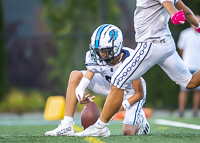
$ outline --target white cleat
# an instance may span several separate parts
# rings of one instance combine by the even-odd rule
[[[81,132],[75,133],[74,136],[81,137],[98,137],[96,136],[103,137],[109,137],[111,133],[110,132],[107,126],[102,128],[98,128],[94,125],[90,126],[88,128]]]
[[[56,129],[49,131],[45,132],[45,136],[73,136],[74,132],[73,124],[69,125],[63,125],[62,122],[62,120],[60,125],[59,123],[59,125]]]
[[[141,126],[139,130],[138,131],[138,135],[149,134],[150,132],[150,126],[146,118],[145,114],[143,110],[141,110],[140,120]]]

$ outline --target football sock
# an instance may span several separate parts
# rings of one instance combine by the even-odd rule
[[[97,121],[94,125],[98,128],[103,128],[109,125],[108,123],[105,123],[100,120],[100,119],[99,117]]]
[[[73,118],[69,116],[64,116],[63,121],[62,119],[62,124],[66,125],[73,124]]]

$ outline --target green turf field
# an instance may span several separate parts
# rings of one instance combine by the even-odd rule
[[[123,136],[122,131],[122,126],[121,121],[111,121],[109,127],[111,132],[111,136],[106,138],[104,137],[68,137],[64,136],[54,137],[48,137],[44,136],[44,133],[49,130],[56,128],[59,122],[52,122],[43,121],[35,119],[37,121],[30,125],[24,122],[28,119],[21,119],[22,124],[14,119],[13,119],[16,124],[12,125],[12,119],[10,120],[11,124],[8,125],[0,124],[0,143],[15,142],[23,143],[26,142],[34,142],[41,143],[45,142],[52,143],[67,143],[65,142],[74,143],[104,143],[102,142],[111,143],[167,143],[200,143],[200,129],[193,129],[181,127],[176,127],[165,125],[159,125],[154,123],[158,117],[152,117],[148,120],[151,127],[151,131],[149,135],[133,136]],[[165,117],[159,119],[166,119],[172,121],[176,121],[190,124],[194,124],[200,127],[200,118],[188,118],[180,119],[173,117]],[[74,130],[78,131],[81,129],[78,119]],[[46,122],[50,125],[44,125],[45,122]]]

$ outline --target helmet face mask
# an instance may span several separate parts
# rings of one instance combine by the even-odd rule
[[[109,64],[113,61],[114,57],[113,49],[112,47],[99,49],[97,48],[91,48],[90,46],[90,52],[92,56],[94,61],[98,63],[97,61],[101,62],[103,64]],[[104,61],[105,63],[102,62]]]
[[[105,24],[100,26],[94,31],[94,32],[91,38],[91,43],[89,47],[90,49],[90,53],[93,61],[100,65],[106,65],[112,63],[112,62],[121,52],[121,50],[123,46],[123,38],[121,30],[117,27],[113,25],[109,24]]]

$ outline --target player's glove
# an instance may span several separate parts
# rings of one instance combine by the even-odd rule
[[[200,22],[198,27],[195,27],[196,31],[200,33]]]
[[[185,22],[185,17],[183,11],[184,10],[179,10],[181,11],[176,12],[171,18],[172,23],[176,25],[179,24],[184,24]]]

